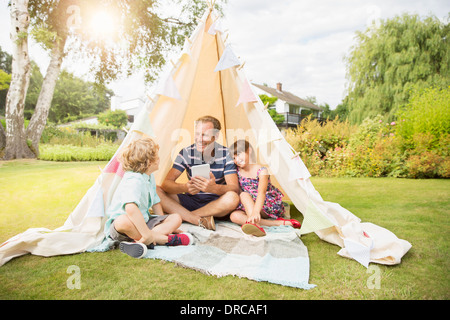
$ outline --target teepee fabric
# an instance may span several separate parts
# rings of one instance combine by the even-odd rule
[[[163,77],[157,91],[150,97],[143,110],[114,156],[68,218],[64,226],[55,230],[31,229],[7,241],[0,246],[0,266],[16,256],[28,253],[46,256],[83,252],[100,245],[104,239],[103,227],[107,218],[105,212],[123,175],[118,156],[122,148],[135,139],[145,136],[152,136],[160,146],[160,168],[155,175],[157,184],[161,184],[180,150],[193,143],[194,121],[205,114],[218,118],[223,126],[218,142],[228,146],[240,139],[247,139],[255,149],[257,156],[256,161],[268,167],[274,182],[305,217],[298,235],[314,232],[323,240],[340,246],[339,255],[356,260],[365,266],[370,262],[386,264],[398,264],[412,245],[408,242],[398,238],[388,230],[370,223],[361,223],[360,219],[338,204],[324,201],[310,181],[310,175],[301,158],[286,141],[276,126],[260,99],[254,94],[241,64],[229,45],[225,45],[222,32],[215,32],[220,22],[212,11],[207,11],[191,37],[186,39],[184,48],[167,77]]]

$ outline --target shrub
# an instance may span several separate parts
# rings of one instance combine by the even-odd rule
[[[101,144],[96,147],[84,147],[69,145],[54,145],[42,144],[39,146],[40,154],[39,159],[43,160],[54,161],[107,161],[111,159],[117,150],[119,146],[117,145],[105,144]]]
[[[441,89],[437,88],[429,88],[424,90],[416,91],[412,94],[407,105],[399,110],[397,114],[398,125],[397,132],[404,140],[406,149],[413,149],[416,147],[414,137],[420,134],[431,134],[433,140],[429,141],[431,149],[438,145],[441,137],[450,134],[450,87]]]
[[[114,111],[109,111],[102,113],[98,115],[98,121],[102,124],[116,128],[122,128],[127,125],[128,121],[128,117],[126,112],[123,110],[116,110]]]

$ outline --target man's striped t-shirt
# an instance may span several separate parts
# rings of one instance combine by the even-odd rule
[[[236,166],[227,148],[215,142],[214,143],[214,154],[208,162],[205,162],[202,153],[197,150],[195,144],[193,144],[181,150],[174,162],[173,167],[181,172],[186,171],[189,179],[191,179],[191,168],[194,166],[208,163],[210,166],[210,170],[213,174],[215,178],[216,184],[226,185],[225,176],[229,174],[237,174]]]

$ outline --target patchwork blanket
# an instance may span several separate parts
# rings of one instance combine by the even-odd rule
[[[316,286],[309,283],[309,260],[307,248],[291,226],[285,226],[265,228],[266,236],[262,237],[256,237],[244,234],[238,225],[224,221],[216,221],[216,231],[207,230],[203,228],[189,224],[183,223],[180,229],[191,234],[194,238],[194,244],[189,246],[177,246],[173,247],[161,246],[155,246],[154,250],[149,250],[145,258],[166,260],[174,263],[179,266],[193,269],[209,275],[220,277],[229,275],[248,278],[257,281],[264,281],[277,284],[304,289],[310,289]],[[86,251],[91,252],[100,252],[109,250],[115,246],[114,242],[105,240],[99,245]]]
[[[293,228],[286,226],[265,228],[267,235],[263,237],[255,237],[244,234],[238,225],[228,222],[218,222],[216,224],[216,232],[188,224],[183,224],[181,229],[192,234],[195,240],[194,245],[173,247],[155,246],[155,250],[149,250],[145,258],[160,259],[173,262],[177,265],[197,270],[206,274],[220,277],[230,275],[246,278],[257,281],[266,281],[272,283],[304,289],[309,289],[316,286],[309,283],[309,259],[307,249],[295,232]]]

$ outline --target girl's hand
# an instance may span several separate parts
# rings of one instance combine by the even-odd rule
[[[249,223],[258,224],[259,224],[261,219],[261,215],[260,212],[253,212],[250,216],[248,220]]]

